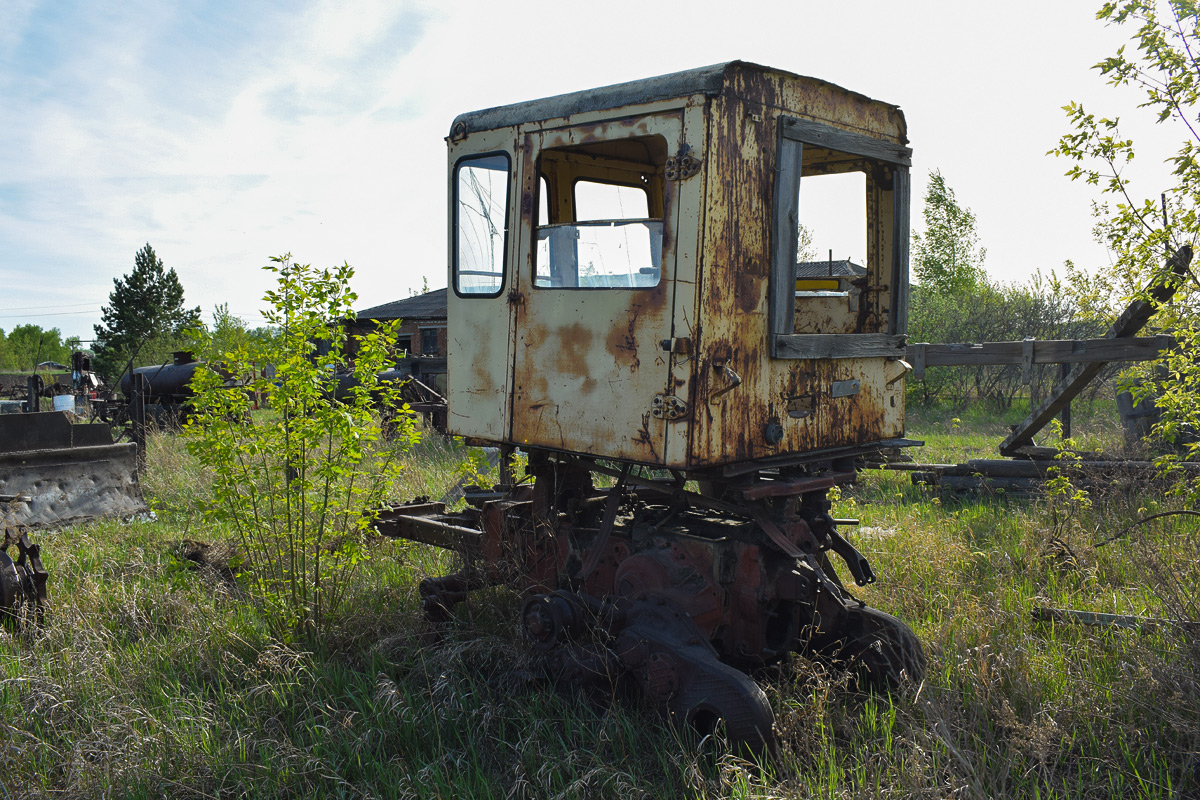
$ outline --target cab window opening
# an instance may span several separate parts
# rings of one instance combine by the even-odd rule
[[[498,296],[503,284],[508,232],[508,200],[510,177],[510,161],[506,152],[465,158],[457,165],[454,185],[455,197],[455,244],[454,287],[457,294],[469,296]]]
[[[539,155],[540,189],[533,286],[540,288],[596,289],[617,288],[635,289],[656,287],[661,280],[664,173],[666,142],[661,135],[546,150]]]
[[[794,333],[863,333],[864,319],[860,311],[873,269],[868,250],[868,186],[867,171],[872,166],[862,158],[819,147],[804,147],[796,206],[799,226],[794,263]]]

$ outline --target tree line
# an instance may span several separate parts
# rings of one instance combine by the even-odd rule
[[[58,328],[43,329],[36,324],[18,325],[7,332],[0,328],[0,372],[32,372],[39,363],[50,362],[69,367],[71,363],[71,353],[80,347],[79,337],[69,337],[64,340]]]

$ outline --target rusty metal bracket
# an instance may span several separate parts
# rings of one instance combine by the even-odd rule
[[[836,531],[836,525],[832,525],[829,530],[830,544],[830,549],[839,555],[847,565],[858,586],[865,586],[876,581],[876,577],[867,559],[848,541]]]
[[[833,382],[830,394],[832,398],[846,397],[856,395],[860,391],[861,383],[858,379],[852,379]]]
[[[584,580],[594,572],[605,550],[615,523],[616,516],[620,506],[622,496],[626,488],[632,464],[626,462],[621,465],[619,477],[616,484],[610,489],[600,530],[595,539],[579,574],[579,580]]]
[[[665,352],[676,354],[685,355],[690,354],[691,342],[690,337],[673,337],[675,338],[663,339],[660,343],[661,349]]]
[[[669,421],[674,421],[688,416],[689,408],[687,402],[671,394],[656,394],[652,400],[651,409],[651,416],[657,419],[663,419]]]
[[[756,505],[750,508],[756,523],[768,536],[772,542],[790,557],[806,563],[813,572],[823,589],[833,597],[840,599],[848,594],[836,585],[823,570],[816,555],[819,547],[814,535],[809,531],[804,542],[812,551],[806,552],[791,541],[768,516],[766,511],[763,507]]]
[[[46,585],[49,576],[40,559],[40,546],[31,542],[27,534],[6,530],[0,530],[0,622],[21,626],[27,620],[40,627],[43,621],[47,600]],[[12,559],[7,551],[10,544],[16,544],[17,560]]]
[[[885,383],[885,389],[891,389],[893,385],[905,377],[910,372],[914,370],[913,366],[903,359],[899,359],[889,363],[888,367],[897,366],[901,367],[899,373],[887,380]]]

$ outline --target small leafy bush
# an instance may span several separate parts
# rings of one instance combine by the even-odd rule
[[[260,601],[273,630],[282,637],[315,635],[340,605],[357,566],[368,557],[364,538],[373,516],[402,468],[396,457],[417,440],[416,428],[395,384],[379,382],[377,376],[394,358],[395,326],[382,325],[369,334],[355,336],[357,351],[348,373],[340,370],[348,335],[342,321],[353,315],[350,265],[322,270],[296,264],[286,254],[265,267],[276,275],[277,286],[263,298],[272,306],[263,314],[277,335],[258,341],[243,339],[220,356],[220,363],[198,370],[192,382],[195,412],[185,427],[189,449],[213,475],[210,515],[236,530],[245,554],[243,577],[250,592]],[[253,411],[255,403],[265,404],[270,410]]]

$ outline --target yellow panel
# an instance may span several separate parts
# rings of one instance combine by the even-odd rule
[[[795,286],[796,291],[818,291],[822,290],[835,291],[839,290],[839,281],[836,279],[797,279]]]

